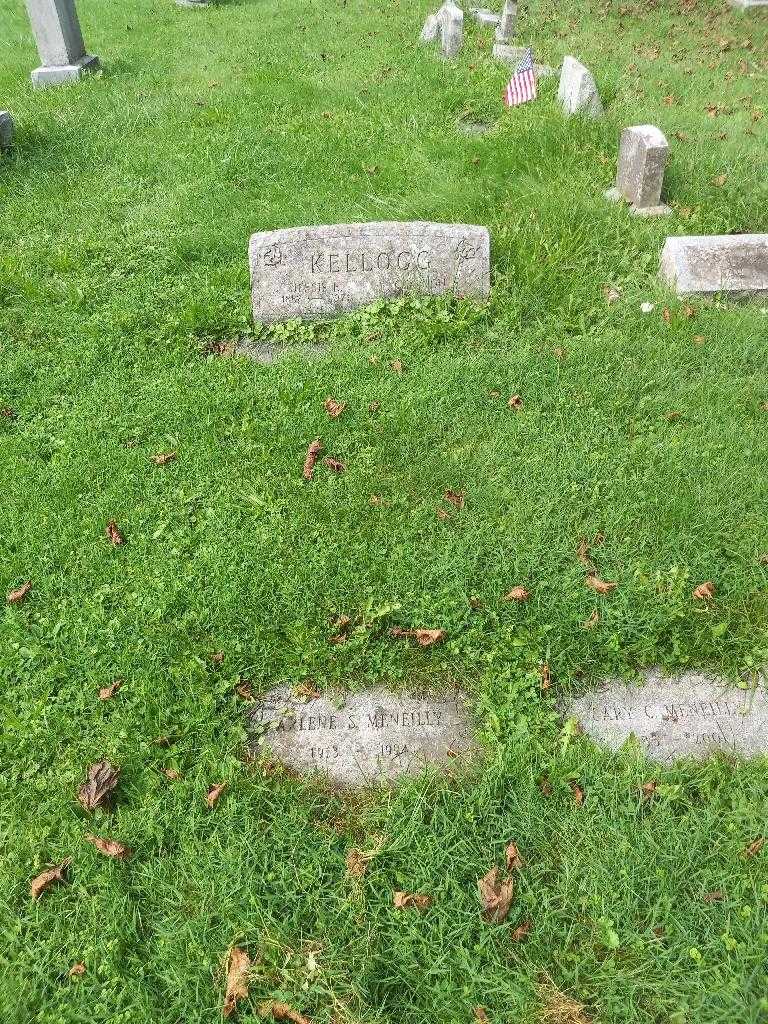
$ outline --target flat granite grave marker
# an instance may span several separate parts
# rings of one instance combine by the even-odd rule
[[[713,236],[672,236],[667,238],[661,254],[660,275],[681,296],[722,294],[726,297],[745,298],[768,295],[768,233]]]
[[[565,113],[570,116],[578,114],[583,114],[593,118],[600,118],[603,114],[603,107],[595,81],[590,71],[572,56],[565,56],[563,63],[558,92],[558,98],[562,105]]]
[[[650,125],[640,125],[626,128],[621,133],[616,183],[606,194],[607,198],[616,201],[624,200],[629,203],[634,214],[642,216],[657,216],[671,213],[670,207],[660,203],[665,170],[669,153],[669,147],[666,137],[657,127]]]
[[[9,111],[0,110],[0,151],[8,148],[12,145],[14,132],[14,123]]]
[[[717,749],[747,757],[768,753],[768,690],[764,679],[755,690],[743,691],[721,680],[700,673],[688,672],[678,677],[669,677],[657,670],[647,672],[644,686],[631,686],[617,680],[607,682],[599,688],[574,700],[567,709],[566,714],[579,720],[587,734],[616,751],[633,735],[650,758],[668,764],[685,756],[706,757]]]
[[[428,765],[445,766],[460,763],[478,752],[465,697],[458,691],[440,696],[424,692],[400,695],[379,687],[347,695],[339,706],[323,696],[304,701],[294,695],[289,687],[281,686],[267,693],[248,714],[251,752],[263,751],[302,773],[318,774],[331,782],[346,786],[364,786],[395,779],[401,775],[418,773]]]
[[[481,226],[424,222],[371,222],[367,223],[292,228],[256,233],[251,237],[249,250],[253,315],[256,322],[273,323],[296,318],[314,319],[337,316],[381,299],[392,299],[409,293],[435,295],[449,292],[458,297],[485,298],[490,288],[490,243],[487,229]]]
[[[513,46],[497,42],[493,44],[492,54],[494,58],[516,69],[527,53],[528,48],[521,46]],[[556,71],[552,66],[535,63],[534,70],[537,80],[555,75]]]
[[[31,72],[33,86],[42,88],[78,80],[83,74],[100,69],[99,57],[87,55],[74,0],[25,0],[42,65]]]

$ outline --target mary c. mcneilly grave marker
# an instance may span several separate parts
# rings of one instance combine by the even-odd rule
[[[252,234],[249,249],[253,315],[256,322],[273,323],[297,318],[312,319],[334,317],[382,299],[393,299],[410,293],[432,295],[451,293],[459,297],[485,298],[490,288],[490,246],[488,230],[482,226],[423,222],[372,222],[368,223],[289,228]]]
[[[429,764],[438,766],[459,763],[478,750],[474,740],[472,724],[465,697],[456,690],[444,696],[426,692],[398,694],[379,687],[347,695],[338,704],[321,695],[305,700],[295,696],[289,686],[280,686],[265,694],[249,714],[252,751],[261,750],[300,772],[321,775],[329,781],[346,786],[364,786],[418,772]]]

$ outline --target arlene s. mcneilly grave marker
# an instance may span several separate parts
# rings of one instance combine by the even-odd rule
[[[249,729],[252,750],[270,754],[288,766],[304,773],[320,774],[333,783],[348,786],[364,786],[418,772],[428,765],[455,765],[479,750],[474,741],[472,724],[464,696],[455,690],[444,696],[421,692],[397,694],[380,687],[346,695],[338,704],[323,696],[306,700],[296,697],[288,686],[282,686],[268,692],[249,713]]]
[[[448,292],[458,297],[485,298],[490,289],[490,246],[488,230],[481,226],[422,222],[372,222],[368,223],[289,228],[252,234],[249,249],[253,314],[255,322],[272,323],[298,318],[311,319],[334,317],[382,299],[392,299],[408,294],[436,295]]]
[[[568,716],[577,718],[590,736],[616,751],[633,734],[650,759],[668,764],[682,757],[706,757],[717,749],[746,757],[768,753],[768,689],[764,678],[757,687],[742,690],[713,677],[689,671],[678,677],[669,677],[656,670],[647,671],[645,685],[632,686],[615,679],[574,700],[566,711]]]

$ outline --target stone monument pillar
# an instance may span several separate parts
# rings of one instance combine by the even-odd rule
[[[31,73],[33,86],[41,88],[76,81],[85,73],[98,70],[100,66],[99,58],[86,53],[74,0],[25,0],[42,65]]]
[[[8,148],[12,145],[14,130],[14,124],[11,115],[6,111],[0,109],[0,151]]]

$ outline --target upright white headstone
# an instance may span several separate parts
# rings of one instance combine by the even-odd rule
[[[512,0],[505,0],[501,15],[500,21],[495,33],[496,42],[504,44],[508,43],[514,34],[516,18],[517,18],[517,3]]]
[[[593,118],[600,118],[603,114],[603,107],[595,81],[589,70],[572,56],[565,56],[563,63],[558,93],[558,97],[567,115],[583,114]]]
[[[9,112],[0,109],[0,151],[10,147],[13,141],[14,127],[13,120]]]
[[[74,0],[26,0],[26,5],[42,63],[31,75],[34,87],[43,87],[62,84],[79,79],[84,73],[99,70],[99,58],[85,53],[85,47]]]
[[[666,137],[657,127],[650,125],[626,127],[621,134],[616,185],[606,193],[608,199],[628,202],[633,213],[643,216],[655,216],[671,213],[670,208],[660,202],[669,147]]]
[[[463,44],[463,10],[456,4],[449,0],[443,6],[439,12],[442,49],[443,55],[449,59],[455,57]]]

